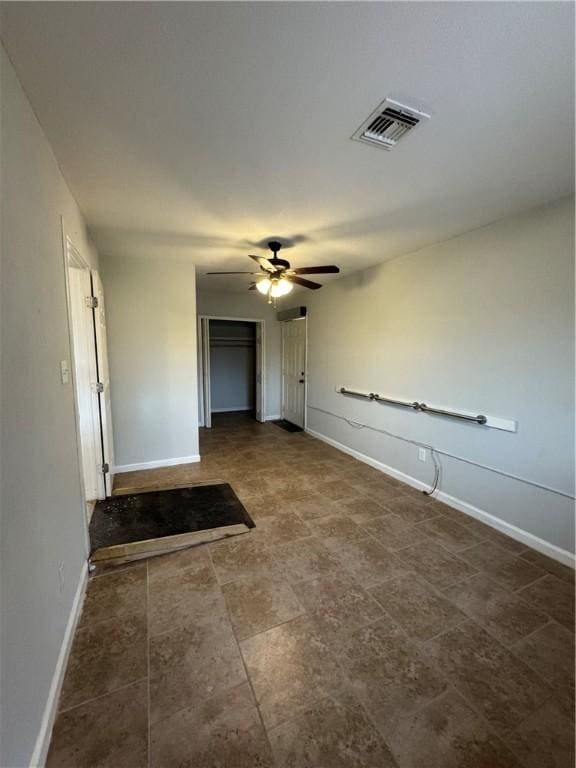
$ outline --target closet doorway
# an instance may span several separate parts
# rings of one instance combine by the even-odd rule
[[[258,421],[264,421],[264,321],[260,320],[223,317],[201,316],[199,326],[199,373],[200,377],[199,398],[199,425],[211,429],[213,413],[246,413]]]

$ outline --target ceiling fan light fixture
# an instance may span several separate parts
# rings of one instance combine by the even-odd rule
[[[272,283],[271,292],[270,290],[272,298],[277,298],[288,294],[292,291],[293,285],[289,281],[284,279],[281,279]]]
[[[269,293],[272,283],[268,278],[263,278],[265,279],[259,280],[256,284],[256,288],[261,294],[266,295]]]

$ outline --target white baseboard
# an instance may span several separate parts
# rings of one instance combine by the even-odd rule
[[[486,524],[524,544],[570,567],[575,568],[575,558],[572,553],[540,538],[462,500],[447,493],[441,491],[434,495],[440,501]],[[428,485],[396,469],[311,429],[305,430],[312,436],[400,481],[420,490],[428,489]]]
[[[282,418],[281,415],[266,415],[265,420],[266,421],[274,421],[279,420]]]
[[[114,472],[119,473],[151,469],[181,465],[191,463],[196,463],[201,461],[200,455],[190,455],[192,456],[178,457],[147,462],[122,465],[118,465],[114,467]]]
[[[247,406],[242,406],[222,408],[212,408],[211,413],[222,413],[245,412],[254,412],[254,406],[246,405]]]
[[[84,562],[82,568],[77,588],[58,656],[51,684],[34,750],[30,762],[30,768],[42,768],[45,763],[50,743],[54,723],[56,718],[58,702],[75,631],[80,617],[87,585],[87,579],[88,573],[87,562]]]

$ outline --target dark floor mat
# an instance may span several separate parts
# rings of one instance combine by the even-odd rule
[[[271,422],[276,425],[289,432],[300,432],[304,430],[302,428],[284,419],[275,420]]]
[[[106,548],[209,530],[241,525],[251,528],[256,526],[229,484],[217,484],[150,492],[114,497],[97,502],[89,527],[91,549],[92,553]]]

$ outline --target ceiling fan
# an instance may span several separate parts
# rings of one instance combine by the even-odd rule
[[[273,254],[271,258],[253,255],[248,256],[258,263],[261,271],[255,272],[244,271],[230,272],[208,272],[207,275],[222,275],[245,274],[257,275],[261,278],[250,285],[249,290],[257,290],[268,297],[268,303],[275,303],[276,298],[289,294],[294,284],[314,290],[321,288],[321,284],[300,277],[300,275],[315,274],[335,274],[340,272],[339,268],[333,265],[312,267],[305,267],[292,269],[288,261],[278,257],[278,253],[281,249],[283,244],[278,241],[274,240],[267,243]]]

